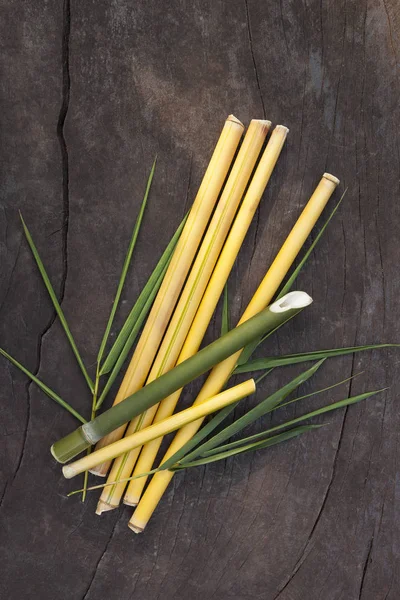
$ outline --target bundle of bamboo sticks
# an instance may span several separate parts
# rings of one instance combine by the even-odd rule
[[[142,388],[152,390],[156,381],[168,381],[164,376],[179,364],[182,372],[200,356],[199,348],[257,208],[286,140],[288,128],[277,124],[264,147],[271,123],[265,120],[252,120],[238,151],[244,127],[238,119],[231,115],[227,119],[155,301],[114,402],[115,406]],[[179,429],[162,462],[170,457],[197,432],[206,415],[253,392],[255,387],[253,380],[221,392],[240,358],[242,345],[238,344],[221,363],[215,365],[194,402],[194,407],[173,415],[182,391],[180,382],[169,388],[174,391],[165,397],[154,395],[144,411],[134,417],[129,424],[116,427],[110,414],[109,425],[99,418],[81,428],[75,451],[69,441],[53,445],[53,454],[59,460],[68,459],[109,431],[99,442],[91,455],[64,467],[64,473],[67,478],[88,469],[95,474],[108,477],[97,506],[97,515],[115,508],[121,503],[137,507],[128,525],[135,532],[143,531],[173,476],[173,472],[166,470],[155,473],[143,495],[147,476],[137,477],[152,471],[164,434]],[[238,324],[242,328],[247,321],[249,327],[270,303],[329,199],[339,182],[335,176],[325,173],[316,188],[258,288]],[[269,315],[274,314],[273,320],[263,322],[261,331],[268,331],[288,317],[285,311],[298,311],[312,301],[307,297],[293,296],[285,302],[270,306]],[[253,326],[252,338],[257,337]]]

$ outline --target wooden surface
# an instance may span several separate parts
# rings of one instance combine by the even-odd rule
[[[0,344],[88,416],[90,401],[83,381],[43,287],[21,231],[17,209],[21,209],[40,250],[86,363],[92,369],[153,155],[159,154],[156,176],[115,332],[194,196],[226,115],[231,112],[247,124],[251,118],[265,117],[290,128],[288,141],[230,280],[232,314],[238,317],[324,170],[337,174],[348,191],[346,200],[299,281],[299,287],[314,296],[314,305],[270,340],[262,355],[384,341],[399,342],[399,254],[400,214],[399,173],[400,11],[396,0],[207,1],[59,0],[1,1],[1,81]],[[177,475],[143,536],[135,536],[127,527],[129,508],[96,517],[97,492],[85,502],[65,496],[76,484],[65,480],[49,453],[50,443],[71,430],[77,423],[4,360],[0,359],[2,516],[0,597],[5,599],[170,600],[177,598],[253,600],[395,600],[400,597],[399,432],[399,354],[396,350],[331,360],[304,389],[305,393],[364,370],[363,376],[323,397],[307,400],[307,408],[363,391],[390,386],[383,395],[326,417],[331,425],[277,448]],[[263,383],[257,398],[298,372],[299,368],[279,371]],[[305,406],[287,408],[286,415],[301,414]],[[219,327],[218,314],[207,338],[215,336]]]

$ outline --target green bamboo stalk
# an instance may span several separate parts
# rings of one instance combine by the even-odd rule
[[[54,458],[60,462],[66,462],[115,429],[146,410],[167,396],[181,388],[219,363],[237,352],[248,343],[269,330],[276,328],[282,320],[287,320],[288,314],[296,314],[311,303],[312,299],[305,292],[292,292],[232,330],[191,357],[102,414],[54,444],[51,449]]]

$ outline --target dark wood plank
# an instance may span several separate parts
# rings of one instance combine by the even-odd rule
[[[230,111],[244,121],[263,116],[290,127],[289,139],[230,281],[233,315],[237,319],[323,171],[335,172],[348,190],[346,200],[298,283],[315,298],[314,306],[276,335],[261,352],[267,354],[400,339],[398,319],[399,159],[399,93],[400,15],[396,1],[328,2],[317,1],[266,3],[257,1],[145,3],[74,1],[55,6],[40,2],[4,5],[3,100],[1,251],[1,344],[88,415],[90,398],[44,292],[22,237],[16,210],[21,207],[36,238],[87,364],[93,364],[151,162],[158,153],[156,178],[124,298],[124,314],[194,196],[224,118]],[[399,358],[395,351],[331,360],[305,388],[310,391],[364,370],[363,376],[325,396],[329,401],[374,388],[391,386],[383,395],[329,416],[327,427],[269,451],[177,475],[144,535],[135,537],[126,526],[130,511],[126,508],[99,518],[94,515],[95,493],[84,506],[78,498],[65,498],[70,487],[48,454],[49,443],[72,428],[74,421],[1,360],[0,371],[5,457],[2,468],[5,486],[1,509],[4,530],[2,596],[9,598],[139,599],[216,598],[285,600],[324,599],[396,600],[400,594],[397,463]],[[258,398],[300,369],[276,371],[263,385]],[[219,326],[217,319],[206,338],[213,339]],[[290,407],[286,415],[301,414],[301,407]],[[309,399],[307,407],[319,406],[321,399]]]

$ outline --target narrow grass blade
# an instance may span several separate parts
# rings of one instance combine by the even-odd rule
[[[266,378],[274,369],[272,368],[270,369],[265,371],[259,378],[255,380],[257,386],[264,378]]]
[[[98,353],[97,359],[98,365],[101,362],[105,348],[118,306],[129,267],[131,262],[133,251],[134,250],[146,207],[149,193],[154,175],[156,164],[156,159],[155,159],[152,166],[147,182],[145,193],[143,198],[138,216],[136,220],[122,270],[115,297],[107,324]]]
[[[160,465],[159,470],[164,470],[169,469],[179,461],[202,441],[233,411],[237,404],[236,402],[235,404],[228,406],[221,410],[205,425],[187,442],[175,453],[168,459]]]
[[[347,378],[336,383],[321,389],[315,391],[305,395],[300,396],[279,405],[277,408],[281,408],[283,407],[299,401],[304,400],[313,396],[319,394],[329,391],[354,379],[363,373],[358,373]]]
[[[229,312],[228,293],[228,284],[226,283],[224,288],[223,301],[222,313],[221,330],[221,336],[229,332],[230,326]]]
[[[216,453],[204,458],[197,459],[186,463],[177,465],[170,468],[171,471],[179,471],[188,468],[199,466],[226,459],[238,454],[270,447],[296,437],[311,430],[317,429],[324,426],[324,424],[318,425],[308,425],[295,428],[262,441],[242,445],[237,448]]]
[[[400,344],[376,344],[374,345],[369,345],[350,347],[339,348],[288,355],[256,359],[239,366],[235,369],[235,373],[245,373],[295,364],[325,358],[331,358],[337,356],[341,356],[358,352],[385,348],[400,347]]]
[[[94,385],[85,367],[71,332],[64,314],[48,276],[42,261],[21,213],[20,216],[24,231],[27,240],[35,260],[54,307],[62,325],[77,361],[88,385],[91,392],[93,393]]]
[[[158,280],[151,291],[140,313],[136,319],[125,343],[117,357],[111,373],[107,380],[106,384],[96,404],[96,412],[100,406],[101,406],[125,361],[149,312],[163,279],[169,263],[167,263],[159,276]]]
[[[148,472],[122,479],[92,486],[71,491],[66,496],[69,497],[85,491],[91,491],[96,490],[115,485],[120,483],[124,483],[143,477],[147,477],[153,475],[160,470],[157,468]],[[84,473],[88,473],[87,471]]]
[[[86,420],[74,409],[52,390],[46,385],[14,358],[4,350],[0,348],[0,354],[1,354],[10,361],[13,365],[17,367],[25,374],[49,397],[60,405],[69,412],[75,417],[82,423],[86,423]]]
[[[218,461],[240,453],[272,446],[300,435],[308,431],[324,427],[323,423],[318,425],[309,425],[297,427],[291,430],[262,441],[246,445],[237,449],[218,454],[183,465],[178,464],[175,462],[170,465],[169,470],[174,471],[182,470],[194,466],[198,466],[212,462]],[[161,466],[148,472],[129,477],[122,480],[109,482],[92,486],[86,488],[86,491],[98,490],[119,483],[123,483],[146,476],[150,476],[161,470]],[[84,488],[68,492],[67,497],[75,495],[82,492]],[[166,469],[162,464],[162,470]]]
[[[241,366],[243,364],[247,364],[251,356],[258,346],[260,345],[280,328],[293,318],[293,315],[285,321],[276,328],[259,339],[254,341],[246,346],[243,350],[238,360],[237,367]],[[238,372],[236,368],[235,372]]]
[[[272,411],[276,407],[290,394],[298,387],[315,374],[324,361],[322,360],[315,364],[309,369],[300,374],[287,384],[269,396],[230,425],[188,454],[181,460],[182,465],[188,463],[194,458],[203,454],[219,445],[267,413]]]
[[[224,445],[217,448],[211,449],[204,454],[207,456],[213,454],[215,452],[226,451],[239,446],[245,444],[259,440],[268,436],[274,432],[291,426],[306,420],[325,413],[357,403],[383,391],[388,388],[364,393],[330,404],[301,416],[268,429],[253,435]]]
[[[131,333],[145,306],[152,306],[148,302],[150,296],[154,297],[160,286],[164,275],[172,257],[175,248],[187,219],[187,214],[179,226],[169,243],[139,296],[125,322],[100,370],[100,375],[103,375],[111,371],[115,364]]]
[[[338,209],[341,203],[347,192],[347,187],[331,213],[314,240],[302,259],[287,281],[278,294],[277,299],[279,299],[290,291],[299,274],[306,263],[312,252],[322,236],[330,222],[333,217]]]

